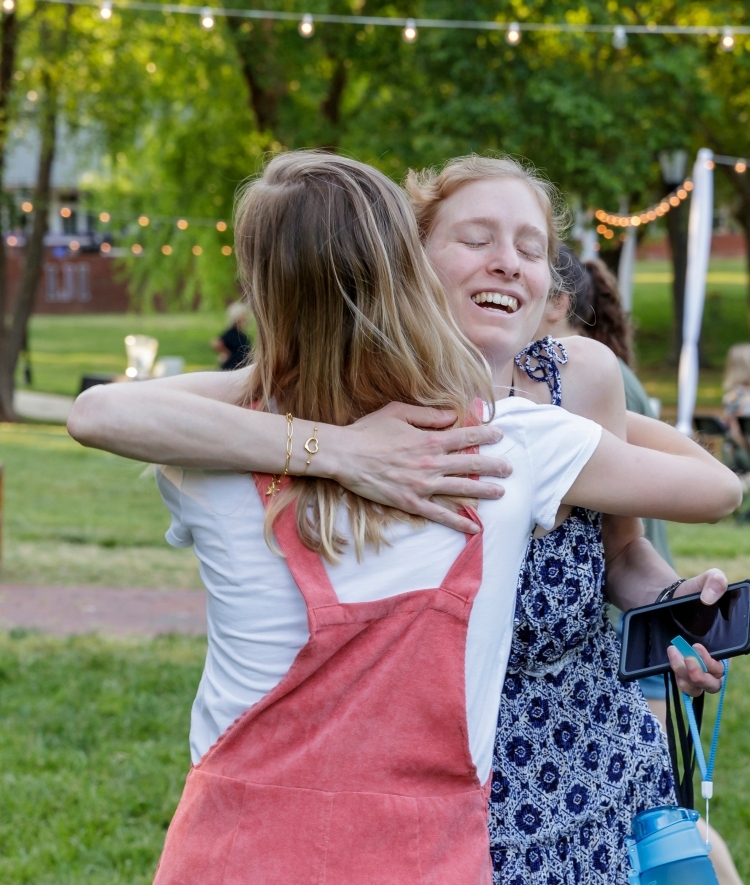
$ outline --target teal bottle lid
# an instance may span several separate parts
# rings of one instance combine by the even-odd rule
[[[639,813],[632,819],[632,831],[636,841],[640,841],[672,825],[685,821],[695,822],[699,816],[698,811],[675,806],[663,806]]]

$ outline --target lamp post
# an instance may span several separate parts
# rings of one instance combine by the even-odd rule
[[[674,341],[674,359],[681,353],[683,337],[684,298],[687,268],[688,242],[688,205],[686,200],[668,213],[666,217],[668,236],[672,257],[673,273]],[[675,187],[684,181],[687,161],[687,151],[683,150],[660,151],[659,160],[663,182],[663,191],[665,195],[671,193]]]

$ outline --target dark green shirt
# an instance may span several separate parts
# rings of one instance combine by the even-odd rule
[[[627,410],[651,418],[656,418],[652,408],[647,394],[634,372],[628,367],[624,361],[618,358],[624,384]],[[643,518],[643,522],[645,535],[655,549],[668,564],[674,565],[669,546],[666,528],[666,524],[660,520]]]

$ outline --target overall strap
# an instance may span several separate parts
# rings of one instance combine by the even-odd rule
[[[476,535],[466,534],[467,542],[449,570],[441,584],[441,589],[445,589],[460,597],[469,603],[473,601],[481,585],[483,573],[483,526],[476,510],[469,506],[461,508],[461,515],[469,518],[479,526],[480,530]],[[466,423],[470,426],[479,424],[483,418],[484,404],[478,397],[473,404],[473,413],[469,415]],[[479,452],[478,445],[462,450],[467,454],[475,454]],[[474,480],[480,478],[476,475],[469,475]]]
[[[483,527],[475,508],[466,507],[461,509],[461,514],[472,520],[480,527],[480,531],[476,534],[466,536],[467,542],[447,573],[441,584],[441,589],[447,590],[470,604],[474,599],[480,588],[483,575]]]
[[[548,335],[543,339],[533,342],[516,355],[514,364],[532,380],[541,383],[546,383],[549,388],[553,405],[562,406],[562,388],[559,368],[557,364],[566,364],[568,360],[568,354],[562,343]]]
[[[287,565],[305,600],[308,610],[313,610],[326,606],[338,605],[339,601],[320,556],[305,546],[300,539],[297,529],[294,504],[290,504],[281,513],[274,524],[273,530],[279,546],[285,557]],[[268,507],[272,499],[267,493],[272,477],[266,474],[252,474],[264,508]],[[286,479],[281,481],[280,489],[286,488],[291,480]]]

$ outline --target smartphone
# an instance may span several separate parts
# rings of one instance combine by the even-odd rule
[[[750,649],[750,579],[731,585],[718,602],[710,606],[704,605],[697,594],[633,609],[624,614],[622,625],[622,646],[618,678],[625,682],[669,671],[670,667],[667,650],[673,639],[679,635],[690,644],[702,643],[714,658],[721,659],[749,653]]]

